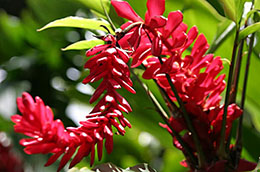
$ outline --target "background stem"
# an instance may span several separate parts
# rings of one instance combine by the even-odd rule
[[[227,114],[228,106],[230,103],[230,94],[233,77],[232,76],[234,68],[234,64],[235,64],[237,50],[238,44],[237,42],[239,34],[239,29],[237,29],[235,37],[233,49],[232,53],[231,64],[229,70],[228,82],[226,91],[225,100],[223,116],[221,129],[220,144],[218,151],[219,152],[217,152],[220,158],[225,159],[227,158],[227,155],[225,149],[226,127]]]

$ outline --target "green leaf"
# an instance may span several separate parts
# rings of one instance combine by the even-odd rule
[[[101,2],[103,3],[104,8],[108,13],[109,16],[112,20],[114,24],[118,24],[118,26],[124,23],[124,19],[118,16],[111,4],[109,0],[93,0],[89,1],[83,0],[76,0],[78,1],[89,9],[91,9],[89,10],[97,16],[106,19],[106,16],[104,10],[103,10]],[[139,0],[138,2],[140,2]]]
[[[47,28],[60,27],[72,27],[76,28],[91,29],[106,31],[107,30],[100,26],[103,25],[110,29],[112,32],[112,30],[108,22],[92,19],[88,19],[80,17],[79,17],[72,16],[68,17],[56,20],[52,22],[51,22],[43,27],[37,30],[37,31],[41,31],[47,29]]]
[[[260,30],[260,22],[256,22],[258,23],[255,23],[249,26],[242,30],[239,34],[238,42],[245,38],[247,36],[259,30]]]
[[[215,9],[221,16],[224,16],[224,11],[219,1],[217,0],[207,0]]]
[[[235,28],[235,26],[234,22],[231,21],[226,19],[226,20],[219,24],[218,27],[217,32],[214,39],[211,44],[210,49],[209,48],[208,53],[214,53],[221,44],[231,35]]]
[[[223,7],[226,17],[234,21],[236,21],[236,11],[234,7],[235,7],[234,1],[232,0],[220,0],[220,3],[222,3]]]
[[[84,50],[89,49],[97,45],[105,44],[104,43],[104,41],[102,40],[96,39],[94,40],[85,40],[74,43],[62,49],[63,51],[72,50]]]
[[[254,8],[256,9],[260,9],[260,0],[255,0]]]
[[[223,7],[226,17],[230,19],[236,23],[238,25],[240,23],[242,16],[243,12],[244,4],[246,1],[247,0],[220,0],[221,4],[222,2]]]

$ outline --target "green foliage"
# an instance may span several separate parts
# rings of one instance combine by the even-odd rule
[[[239,24],[241,20],[242,14],[243,14],[244,4],[247,1],[245,0],[220,0],[220,3],[224,4],[223,5],[223,7],[226,17],[232,20],[239,26]]]
[[[80,17],[76,17],[70,16],[72,17],[67,17],[62,19],[56,20],[46,25],[40,29],[36,30],[39,31],[41,31],[47,29],[47,28],[60,27],[71,27],[78,28],[87,29],[100,30],[105,31],[107,30],[100,26],[102,25],[105,26],[108,28],[110,28],[110,25],[106,22],[93,19],[88,19]]]
[[[74,43],[62,49],[63,51],[72,50],[84,50],[89,49],[97,45],[101,45],[104,44],[104,41],[96,39],[97,40],[85,40],[77,42]]]
[[[260,28],[260,22],[256,22],[258,23],[255,23],[251,25],[244,29],[240,32],[238,42],[240,41],[249,35],[259,30]]]

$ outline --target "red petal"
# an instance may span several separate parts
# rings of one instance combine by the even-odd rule
[[[55,162],[64,152],[62,151],[60,151],[54,154],[49,158],[47,162],[44,166],[49,166]]]
[[[149,14],[149,15],[152,19],[153,16],[159,16],[163,14],[165,10],[165,0],[148,0],[147,3],[147,10]],[[149,18],[148,21],[150,20]]]
[[[162,42],[160,37],[158,36],[154,38],[152,44],[152,50],[151,48],[152,55],[153,55],[157,57],[161,55],[162,49]]]
[[[106,137],[105,146],[108,154],[110,154],[112,152],[113,148],[113,137],[112,136],[108,136]]]
[[[77,148],[72,147],[71,146],[67,152],[66,152],[62,158],[57,171],[59,172],[66,164],[70,159],[74,153],[76,149]]]
[[[151,18],[148,24],[148,25],[153,28],[158,28],[162,27],[166,25],[167,19],[162,16],[155,16],[151,17]]]
[[[71,162],[69,168],[71,168],[81,161],[85,156],[90,153],[90,148],[91,148],[90,144],[84,143],[83,143],[78,150],[77,154],[75,156]]]
[[[103,50],[110,46],[109,44],[104,44],[106,45],[98,45],[92,48],[86,52],[86,56],[88,57],[94,55]]]
[[[136,13],[129,4],[128,2],[116,0],[111,0],[111,4],[112,4],[115,10],[118,15],[119,16],[127,19],[134,22],[143,21]]]
[[[177,27],[179,26],[183,19],[183,16],[181,12],[180,11],[176,11],[174,12],[170,12],[168,16],[168,20],[166,25],[164,29],[163,37],[166,38],[168,38]]]
[[[50,152],[55,148],[56,148],[57,145],[54,143],[41,143],[39,144],[27,146],[24,150],[27,154],[37,154],[41,153],[45,154]],[[22,139],[21,141],[23,141]]]
[[[102,159],[103,149],[103,139],[102,141],[98,141],[97,144],[98,157],[99,161]]]
[[[91,148],[91,157],[90,166],[92,166],[94,162],[95,156],[95,145],[93,144]]]

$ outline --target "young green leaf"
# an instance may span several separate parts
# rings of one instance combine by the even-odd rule
[[[255,0],[254,7],[254,8],[259,10],[260,8],[260,0]]]
[[[112,31],[108,22],[104,21],[97,20],[93,19],[88,19],[80,17],[70,16],[72,17],[68,17],[56,20],[52,22],[51,22],[43,27],[37,30],[37,31],[41,31],[47,29],[47,28],[60,27],[72,27],[77,28],[90,29],[106,31],[107,30],[100,26],[103,25],[110,29]]]
[[[230,19],[236,23],[239,28],[238,24],[240,23],[242,17],[244,6],[244,2],[245,4],[246,0],[220,0],[221,4],[222,2],[223,7],[226,17]]]
[[[260,30],[260,22],[256,22],[258,23],[255,23],[242,30],[239,34],[238,42],[243,39],[247,36],[259,30]]]
[[[97,39],[93,39],[95,40],[85,40],[76,42],[62,49],[63,51],[72,50],[84,50],[89,49],[97,45],[104,44],[104,41]]]
[[[223,7],[226,17],[234,21],[236,21],[236,11],[235,7],[234,0],[220,0],[220,2],[223,6]]]

